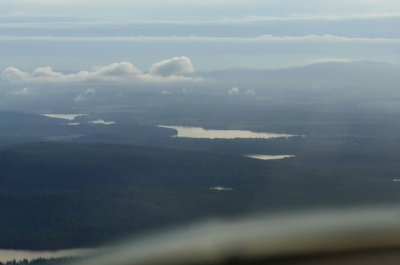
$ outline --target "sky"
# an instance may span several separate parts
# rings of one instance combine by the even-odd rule
[[[12,81],[40,81],[60,79],[76,82],[89,79],[105,69],[124,70],[131,80],[134,72],[136,80],[149,80],[153,82],[176,81],[183,80],[185,74],[235,68],[270,69],[288,67],[328,61],[368,61],[397,64],[400,58],[400,1],[388,0],[306,0],[302,1],[280,0],[158,0],[149,1],[130,0],[2,0],[0,4],[0,71],[2,78]],[[154,66],[164,62],[163,74],[154,72]]]

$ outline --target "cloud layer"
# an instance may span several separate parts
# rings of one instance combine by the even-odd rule
[[[309,14],[296,14],[281,16],[269,16],[251,15],[226,17],[226,16],[209,19],[202,18],[178,19],[145,19],[137,20],[94,18],[86,20],[81,17],[46,16],[47,20],[43,20],[43,16],[14,15],[8,16],[0,15],[0,28],[12,28],[47,29],[55,29],[62,30],[66,28],[80,29],[93,26],[100,27],[112,27],[117,26],[134,27],[139,25],[154,26],[174,25],[172,26],[187,25],[203,26],[210,25],[247,25],[255,23],[270,22],[314,22],[365,20],[371,20],[400,19],[400,11],[388,12],[377,12],[351,13],[327,13],[317,14],[313,13]]]
[[[14,82],[34,82],[51,83],[74,82],[130,82],[149,83],[166,82],[189,81],[199,81],[199,79],[191,78],[183,75],[189,73],[193,73],[194,69],[190,59],[184,56],[179,57],[174,57],[170,59],[155,63],[150,68],[149,73],[145,73],[129,62],[123,62],[115,63],[105,66],[94,67],[91,71],[81,71],[77,73],[66,74],[64,73],[53,71],[52,67],[39,67],[31,72],[24,72],[14,67],[7,67],[2,74],[2,79]]]
[[[81,101],[86,99],[87,95],[94,94],[97,92],[94,89],[90,88],[88,89],[84,92],[79,94],[75,99],[75,102]]]
[[[234,43],[245,42],[332,42],[375,43],[382,44],[386,43],[391,44],[396,44],[400,43],[400,38],[360,37],[355,37],[339,36],[330,34],[318,35],[312,34],[300,36],[289,35],[281,36],[267,35],[249,37],[224,37],[202,36],[191,35],[189,36],[113,36],[81,37],[46,36],[0,36],[0,41],[56,41],[61,42],[65,41],[78,42],[80,41],[85,42],[97,41],[108,42],[136,42],[140,43],[155,42],[182,42],[213,43],[230,42]],[[185,63],[185,56],[180,57],[175,57],[162,62],[168,61],[172,66],[174,63],[169,61],[177,60],[181,63]],[[161,62],[154,64],[160,64]]]
[[[20,90],[15,91],[10,94],[21,96],[25,96],[31,94],[32,92],[31,88],[27,87],[25,87]]]

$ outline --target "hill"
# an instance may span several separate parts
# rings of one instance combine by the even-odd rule
[[[277,161],[262,161],[242,157],[141,146],[130,146],[106,144],[81,144],[36,143],[3,148],[0,152],[0,248],[23,249],[53,249],[97,246],[110,241],[156,229],[212,217],[224,217],[259,212],[271,212],[276,210],[357,205],[400,201],[398,186],[392,180],[400,169],[395,157],[400,156],[395,150],[375,161],[373,151],[328,150],[324,152],[304,154],[292,159]],[[212,189],[218,186],[230,189]]]

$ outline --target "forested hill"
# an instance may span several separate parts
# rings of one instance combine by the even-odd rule
[[[115,239],[134,235],[158,228],[215,217],[232,216],[258,212],[267,213],[288,208],[349,206],[383,202],[399,202],[400,198],[398,182],[391,181],[400,170],[400,165],[392,159],[383,159],[362,163],[366,156],[373,157],[374,152],[366,154],[353,151],[334,152],[327,150],[323,153],[310,154],[279,161],[262,161],[238,156],[218,155],[202,152],[175,150],[142,146],[130,146],[106,144],[66,144],[45,142],[9,147],[0,151],[0,248],[13,249],[54,249],[98,246]],[[228,189],[214,189],[221,186]]]
[[[265,162],[242,157],[216,155],[208,153],[139,146],[129,146],[106,144],[71,144],[49,143],[39,143],[18,146],[6,149],[0,150],[0,186],[9,189],[89,189],[132,186],[141,187],[210,187],[218,185],[228,185],[232,187],[257,184],[268,175],[270,168],[265,166]]]
[[[15,146],[0,150],[0,248],[23,249],[53,249],[97,246],[116,238],[123,237],[157,228],[201,219],[213,216],[236,214],[255,207],[254,198],[256,190],[250,187],[262,187],[275,166],[268,167],[265,162],[241,157],[215,155],[198,152],[171,150],[159,148],[102,144],[64,144],[47,142]],[[220,191],[209,189],[216,186],[230,187],[231,191]]]

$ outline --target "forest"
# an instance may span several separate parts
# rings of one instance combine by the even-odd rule
[[[153,147],[110,144],[97,144],[41,142],[5,147],[0,151],[0,210],[2,214],[0,221],[0,248],[31,249],[55,249],[85,247],[94,247],[158,230],[212,218],[226,218],[239,217],[245,214],[270,214],[286,210],[292,210],[357,206],[398,202],[400,198],[399,187],[393,180],[400,171],[400,166],[397,162],[400,155],[399,150],[385,151],[378,149],[357,151],[351,148],[340,148],[299,154],[296,158],[266,161],[252,159],[236,155],[214,154],[205,152]],[[212,187],[226,187],[232,190],[217,190]]]

